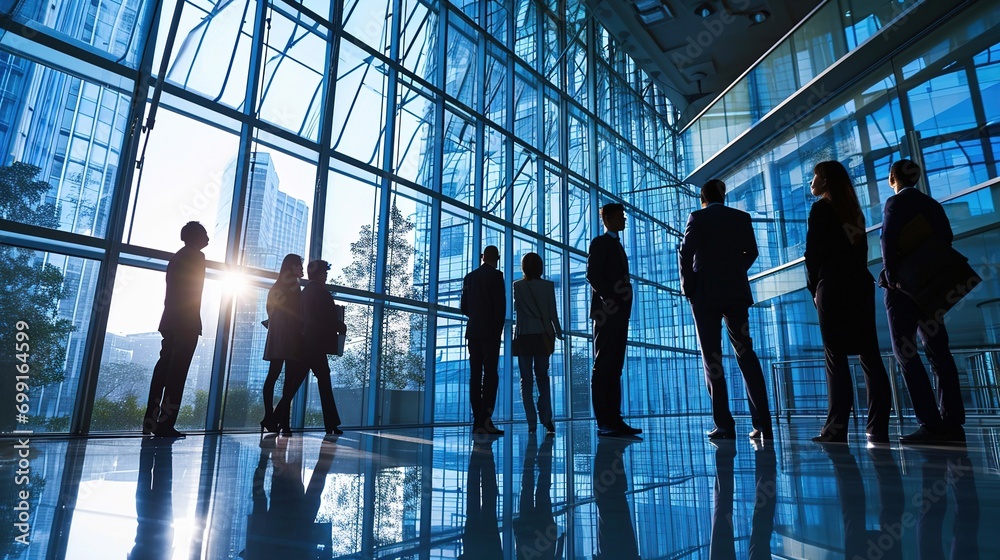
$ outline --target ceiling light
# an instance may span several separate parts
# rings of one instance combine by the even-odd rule
[[[707,18],[715,12],[714,8],[710,4],[706,3],[703,3],[696,7],[694,12],[696,16],[703,18]]]
[[[749,17],[753,24],[759,24],[764,22],[770,17],[770,13],[765,10],[760,10],[749,14]]]

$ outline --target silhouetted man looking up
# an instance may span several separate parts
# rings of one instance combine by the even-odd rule
[[[164,309],[158,329],[163,337],[159,359],[154,367],[142,433],[162,437],[185,437],[175,427],[188,372],[202,329],[200,313],[206,266],[205,256],[200,250],[208,245],[209,239],[205,228],[197,221],[187,223],[181,230],[181,240],[186,244],[170,259],[166,273],[166,290]]]

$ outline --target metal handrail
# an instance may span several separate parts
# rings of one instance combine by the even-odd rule
[[[1000,414],[1000,347],[975,347],[952,350],[959,373],[967,414]],[[793,389],[796,385],[825,383],[825,374],[821,377],[792,379],[791,372],[801,368],[812,369],[825,367],[825,358],[801,358],[790,360],[779,360],[771,363],[775,418],[779,423],[783,411],[787,423],[795,412]],[[889,374],[894,409],[897,421],[901,425],[904,417],[913,417],[913,413],[908,394],[900,389],[905,386],[905,381],[900,382],[902,375],[892,352],[885,352],[880,355]],[[860,367],[857,357],[850,357],[849,364],[855,388],[853,412],[856,420],[857,411],[862,409],[858,388],[864,384],[857,371]],[[932,385],[937,386],[937,377],[931,374]]]

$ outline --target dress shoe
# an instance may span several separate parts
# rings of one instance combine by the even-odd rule
[[[554,424],[551,420],[547,422],[542,423],[545,428],[547,433],[550,434],[554,434],[556,430]]]
[[[904,445],[936,445],[947,444],[948,436],[947,430],[938,427],[933,428],[922,424],[917,430],[910,434],[899,437],[900,443]]]
[[[868,446],[888,446],[890,443],[888,434],[874,433],[870,433],[865,435],[866,437]]]
[[[763,430],[754,428],[749,434],[749,438],[753,440],[759,439],[768,440],[773,440],[773,432],[771,429]]]
[[[503,435],[504,431],[496,427],[493,423],[491,419],[487,419],[484,424],[484,428],[488,434],[495,435]]]
[[[725,430],[718,428],[716,428],[706,434],[710,441],[711,440],[735,439],[736,435],[734,430]]]
[[[185,438],[187,435],[178,431],[172,427],[160,427],[153,431],[152,436],[160,438]]]
[[[954,445],[966,445],[966,437],[964,429],[961,425],[956,424],[945,427],[945,435],[946,443]]]
[[[813,437],[812,441],[816,443],[827,444],[825,443],[842,444],[847,444],[848,442],[846,431],[838,433],[834,433],[828,432],[824,434],[822,433],[818,436]]]
[[[606,427],[598,427],[597,433],[598,437],[619,437],[625,434],[614,428]]]
[[[635,428],[628,425],[623,421],[614,427],[618,431],[624,434],[631,435],[638,435],[643,433],[643,430],[639,428]]]

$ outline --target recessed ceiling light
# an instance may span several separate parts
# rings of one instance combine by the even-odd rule
[[[770,13],[765,10],[761,10],[748,14],[753,24],[759,24],[764,22],[770,17]]]

